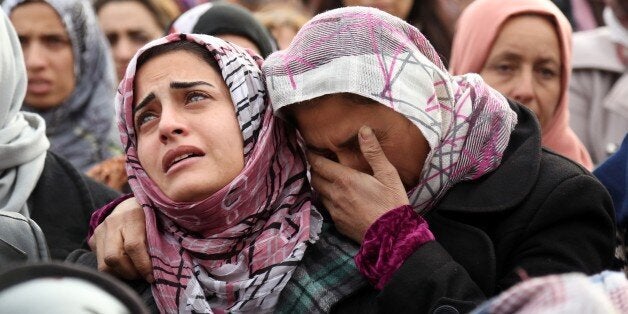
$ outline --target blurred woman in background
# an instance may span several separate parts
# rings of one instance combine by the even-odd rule
[[[110,44],[113,56],[116,66],[116,71],[118,79],[122,78],[127,65],[130,60],[138,49],[148,42],[163,35],[165,31],[173,19],[179,15],[179,10],[175,3],[168,0],[98,0],[93,4],[98,16],[99,23]]]
[[[506,2],[499,0],[477,0],[466,9],[459,19],[453,45],[450,71],[455,75],[472,72],[479,73],[487,83],[508,97],[520,103],[534,111],[541,125],[543,145],[591,170],[593,165],[587,150],[569,126],[568,92],[571,58],[571,26],[559,9],[549,1],[541,0],[522,0],[514,2]]]
[[[37,113],[46,120],[46,134],[51,142],[51,150],[66,158],[81,171],[85,171],[95,164],[113,155],[119,144],[113,140],[117,135],[113,123],[114,70],[109,55],[106,41],[97,23],[91,4],[86,0],[51,0],[43,1],[9,0],[4,2],[3,6],[16,30],[22,46],[28,77],[28,84],[23,109]]]

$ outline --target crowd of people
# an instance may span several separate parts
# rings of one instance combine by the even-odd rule
[[[628,203],[628,37],[628,0],[551,0],[255,0],[0,0],[0,210],[11,214],[0,216],[0,241],[0,306],[27,313],[53,308],[108,313],[354,313],[358,312],[457,313],[628,313],[627,251]],[[49,292],[41,302],[25,302]]]

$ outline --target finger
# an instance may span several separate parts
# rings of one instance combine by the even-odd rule
[[[150,283],[154,282],[154,278],[152,272],[152,264],[148,252],[148,248],[145,241],[145,231],[142,229],[142,233],[135,236],[132,236],[125,238],[124,245],[124,249],[127,255],[134,267],[141,277],[146,279]]]
[[[357,171],[351,168],[345,166],[339,163],[314,153],[308,152],[307,155],[308,161],[310,164],[312,172],[316,173],[328,181],[333,182],[337,180],[342,177],[346,177],[352,174],[357,173]]]
[[[113,232],[113,234],[108,233],[102,249],[103,253],[103,260],[104,264],[102,268],[103,270],[117,275],[125,279],[135,279],[139,278],[139,274],[133,265],[132,260],[124,253],[123,240],[122,235],[118,232]]]
[[[359,141],[361,152],[373,171],[373,176],[383,183],[386,183],[398,176],[397,172],[393,165],[389,161],[385,155],[374,133],[370,127],[366,126],[362,126],[359,131]]]
[[[328,197],[321,196],[321,198],[320,199],[325,208],[330,215],[332,219],[336,225],[339,221],[338,220],[338,216],[340,213],[336,207],[331,199],[327,198]]]
[[[310,182],[312,184],[312,188],[322,196],[327,197],[331,197],[331,193],[333,192],[333,183],[330,182],[326,179],[321,176],[317,173],[316,172],[312,172]]]

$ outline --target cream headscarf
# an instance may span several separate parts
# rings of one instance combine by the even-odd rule
[[[18,212],[28,217],[29,213],[26,203],[28,198],[35,187],[42,172],[49,143],[45,135],[45,123],[43,119],[35,114],[20,111],[26,91],[27,77],[20,43],[13,28],[4,12],[0,11],[0,132],[0,211],[7,211]]]
[[[561,48],[561,60],[563,65],[561,72],[561,97],[554,115],[542,132],[542,144],[555,151],[581,164],[591,170],[593,165],[587,150],[569,126],[568,97],[568,89],[571,72],[571,40],[572,30],[568,21],[562,13],[550,0],[477,0],[467,7],[460,17],[456,29],[450,62],[450,72],[455,75],[481,72],[492,48],[493,43],[498,36],[501,27],[508,18],[522,14],[537,14],[550,17],[556,27]]]

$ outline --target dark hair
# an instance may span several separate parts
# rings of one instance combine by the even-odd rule
[[[147,50],[137,58],[136,72],[149,60],[153,58],[170,52],[179,51],[185,51],[195,55],[204,61],[220,74],[221,70],[216,60],[210,51],[203,46],[197,43],[188,41],[184,37],[181,40],[165,44],[152,47]]]

